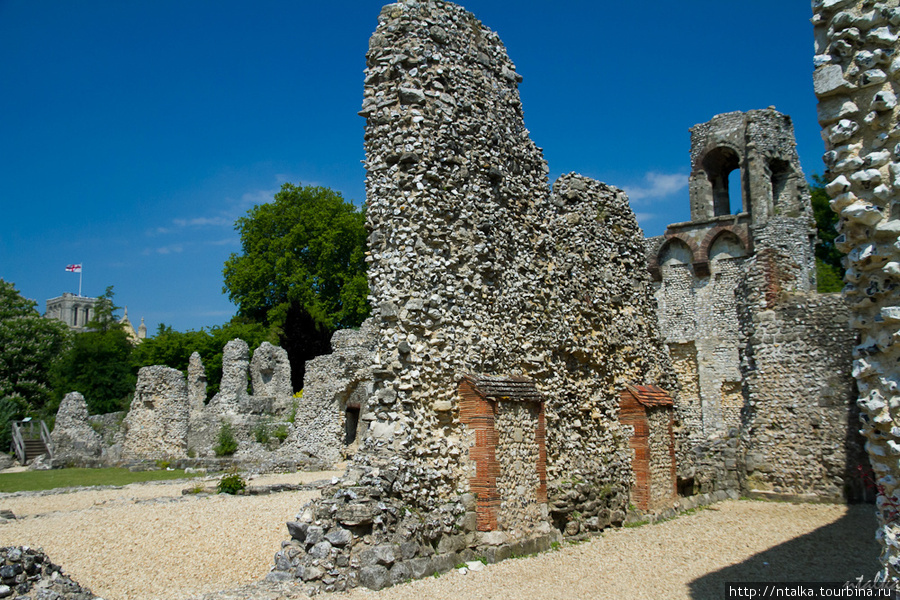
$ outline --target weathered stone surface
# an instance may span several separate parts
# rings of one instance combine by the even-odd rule
[[[336,529],[330,532],[324,537],[334,546],[344,546],[348,544],[352,541],[353,537],[351,532],[345,529]]]
[[[369,566],[364,567],[359,570],[359,584],[376,591],[386,587],[390,581],[389,571],[386,567],[379,565]]]
[[[690,179],[691,222],[670,225],[665,236],[648,240],[649,263],[659,281],[656,294],[660,321],[680,383],[678,471],[686,492],[707,493],[761,488],[785,494],[813,493],[841,500],[860,458],[860,441],[853,430],[853,385],[846,373],[854,333],[843,323],[846,309],[838,298],[815,293],[815,260],[809,240],[814,233],[810,198],[797,155],[790,118],[771,109],[726,113],[691,129],[692,173]],[[733,168],[741,171],[740,190],[728,190],[727,175]],[[830,188],[835,193],[845,193],[851,182],[845,177]],[[828,103],[850,103],[847,95],[828,99]]]
[[[896,18],[900,11],[899,0],[866,1],[848,0],[840,3],[841,11],[836,13],[828,9],[827,3],[813,3],[817,53],[835,55],[840,49],[840,60],[830,67],[829,81],[838,81],[838,75],[856,88],[846,94],[862,111],[841,121],[847,121],[839,135],[829,127],[825,129],[827,176],[834,183],[842,172],[850,174],[840,184],[828,187],[834,209],[841,212],[840,235],[835,242],[836,247],[847,254],[844,295],[851,310],[851,325],[859,333],[859,342],[853,350],[853,372],[859,391],[860,421],[875,479],[881,490],[876,506],[880,524],[876,537],[882,545],[883,579],[894,584],[900,582],[900,528],[894,507],[900,502],[900,466],[895,456],[900,444],[900,402],[897,390],[900,379],[900,347],[896,333],[896,323],[881,312],[897,305],[896,266],[900,260],[900,247],[896,244],[900,229],[888,225],[900,215],[900,163],[877,160],[865,164],[866,157],[893,145],[898,132],[895,96],[900,92],[895,60],[890,66],[891,78],[875,65],[886,63],[900,51]],[[873,16],[891,17],[890,23],[873,28],[852,45],[840,42],[860,29],[853,26]],[[854,205],[854,200],[875,208],[879,213],[845,209]],[[821,103],[834,85],[815,87]],[[873,186],[876,179],[887,183]]]
[[[27,547],[2,547],[0,551],[0,598],[28,598],[52,600],[90,600],[99,599],[89,589],[82,586],[65,574],[60,566],[51,562],[48,556],[40,550]]]
[[[189,380],[191,384],[191,410],[189,444],[191,450],[199,456],[213,457],[218,435],[224,422],[229,424],[239,444],[236,456],[258,462],[270,461],[270,464],[295,464],[303,460],[299,454],[273,441],[273,433],[276,428],[284,428],[289,434],[293,427],[287,420],[293,405],[290,383],[290,370],[285,351],[281,348],[265,342],[256,349],[250,362],[248,345],[242,340],[236,339],[227,343],[223,351],[223,377],[219,392],[204,406],[206,382],[199,356],[193,357],[189,366]],[[254,383],[254,394],[247,394],[248,369]],[[271,451],[281,449],[285,451],[277,453]]]
[[[273,345],[268,342],[264,342],[254,351],[250,366],[253,395],[258,396],[266,396],[275,398],[277,406],[275,410],[288,410],[293,392],[291,384],[291,371],[287,353],[284,349]]]
[[[246,342],[239,339],[228,341],[223,350],[222,367],[222,376],[219,391],[210,402],[210,409],[220,414],[234,414],[239,412],[241,401],[247,396],[249,360],[249,348]]]
[[[366,320],[358,330],[340,330],[334,333],[332,339],[332,354],[317,357],[307,362],[304,378],[303,395],[299,402],[295,430],[284,444],[282,452],[298,453],[313,456],[327,464],[339,461],[349,445],[355,447],[365,434],[368,421],[364,418],[368,411],[367,398],[371,390],[373,356],[373,346],[376,338],[371,320]]]
[[[192,412],[198,411],[203,409],[206,401],[207,393],[207,376],[199,353],[193,351],[189,360],[187,382],[188,388],[189,402]]]
[[[51,437],[54,447],[54,457],[67,462],[87,458],[95,458],[101,455],[103,446],[101,437],[90,424],[87,403],[82,394],[78,392],[69,392],[63,399],[58,410]]]
[[[187,456],[187,441],[190,418],[190,410],[187,387],[184,376],[180,371],[162,366],[152,366],[140,368],[134,398],[125,421],[126,431],[123,454],[128,457],[159,459],[164,458],[183,458]]]

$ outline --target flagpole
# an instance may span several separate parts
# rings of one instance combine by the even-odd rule
[[[80,269],[79,270],[79,291],[78,296],[81,297],[82,290],[83,262]]]

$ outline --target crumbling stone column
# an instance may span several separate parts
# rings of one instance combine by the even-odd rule
[[[845,293],[852,309],[851,323],[860,332],[860,342],[854,351],[853,373],[858,383],[862,430],[879,489],[877,505],[884,580],[900,582],[900,524],[896,515],[900,498],[900,357],[898,280],[900,275],[900,129],[897,125],[897,96],[900,86],[900,8],[897,0],[815,0],[813,4],[816,48],[814,82],[826,151],[824,157],[832,209],[840,215],[840,234],[835,245],[848,254]]]
[[[248,344],[240,339],[235,339],[228,342],[223,349],[222,368],[222,377],[219,391],[210,402],[210,408],[216,412],[222,414],[239,412],[239,407],[243,398],[247,396],[249,360],[250,356]]]
[[[184,376],[179,370],[163,366],[150,366],[139,369],[134,398],[125,420],[126,432],[123,454],[127,457],[148,458],[152,459],[165,458],[184,458],[187,454],[187,440],[190,416],[187,387]]]
[[[188,368],[188,390],[189,402],[192,412],[202,410],[205,404],[207,387],[207,376],[199,353],[195,352],[190,356]]]
[[[277,403],[282,409],[288,406],[293,392],[291,384],[291,369],[286,350],[280,347],[274,346],[268,342],[264,342],[254,351],[250,367],[253,396],[265,396],[275,398]]]

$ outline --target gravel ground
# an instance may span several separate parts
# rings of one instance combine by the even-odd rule
[[[178,483],[134,484],[118,489],[87,490],[64,494],[0,496],[0,508],[11,509],[19,519],[0,527],[0,546],[25,545],[44,548],[54,563],[62,565],[67,574],[107,600],[179,600],[201,593],[232,587],[264,577],[272,564],[274,555],[287,535],[285,522],[293,519],[303,504],[319,495],[317,490],[254,496],[213,495],[203,497],[181,496],[181,490],[196,484],[192,481]],[[258,477],[251,485],[281,483],[304,483],[339,475],[341,471]]]
[[[710,600],[728,597],[725,581],[842,581],[862,576],[869,580],[877,569],[878,548],[873,539],[875,524],[872,506],[807,505],[753,501],[730,501],[660,524],[613,530],[589,541],[528,558],[515,559],[463,574],[457,571],[375,592],[360,589],[333,597],[345,600],[461,598],[472,599],[675,599]],[[41,496],[0,496],[0,508],[10,508],[21,520],[0,526],[0,545],[29,545],[42,548],[74,578],[108,600],[180,600],[207,594],[205,598],[234,599],[298,597],[300,591],[279,586],[252,585],[234,589],[265,576],[281,541],[287,537],[285,525],[316,492],[289,492],[260,496],[181,497],[182,484],[136,484],[113,490],[92,490]],[[253,484],[310,482],[340,474],[329,472],[260,477]]]

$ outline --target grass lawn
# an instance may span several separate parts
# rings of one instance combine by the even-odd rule
[[[33,491],[80,486],[111,485],[123,485],[140,482],[187,478],[197,476],[192,474],[188,475],[182,470],[161,470],[132,472],[125,468],[103,468],[99,469],[77,468],[68,468],[42,471],[30,471],[15,473],[0,473],[0,493],[23,491]]]

